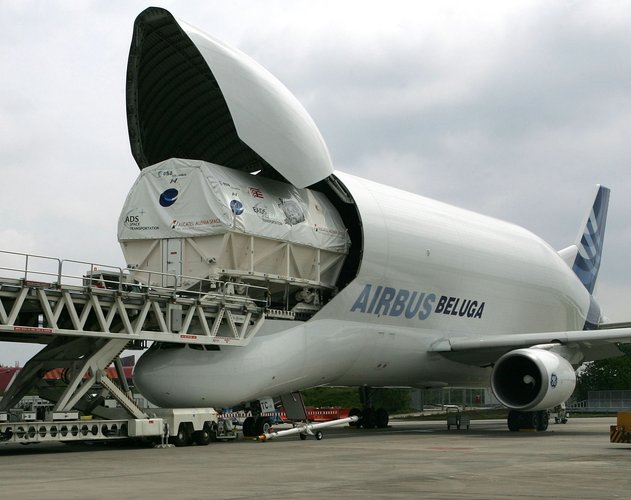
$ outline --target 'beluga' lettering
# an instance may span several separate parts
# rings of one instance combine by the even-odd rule
[[[458,314],[460,317],[464,317],[466,314],[469,307],[470,307],[471,301],[470,299],[466,299],[468,300],[463,300],[462,304],[459,309]]]
[[[434,311],[436,313],[441,313],[447,315],[479,319],[481,318],[484,310],[485,302],[478,303],[478,301],[469,299],[464,299],[457,297],[453,297],[441,296]]]

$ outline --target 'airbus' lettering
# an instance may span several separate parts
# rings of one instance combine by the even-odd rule
[[[358,312],[380,316],[398,317],[403,316],[409,319],[417,318],[422,321],[426,319],[433,313],[476,319],[482,318],[485,302],[469,299],[441,295],[437,302],[437,295],[433,293],[387,287],[379,285],[373,289],[373,284],[366,284],[351,308],[351,312]]]

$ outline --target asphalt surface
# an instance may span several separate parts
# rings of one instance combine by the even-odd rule
[[[472,421],[470,430],[447,430],[445,422],[393,422],[389,429],[369,431],[344,427],[324,430],[324,439],[302,441],[294,436],[266,442],[244,441],[212,443],[205,447],[156,449],[125,446],[42,444],[41,445],[0,445],[0,497],[5,498],[128,498],[217,498],[228,499],[327,498],[437,498],[441,499],[566,498],[580,499],[631,498],[631,445],[609,443],[609,426],[615,423],[615,416],[598,418],[573,418],[566,424],[551,424],[547,432],[508,432],[504,420]]]

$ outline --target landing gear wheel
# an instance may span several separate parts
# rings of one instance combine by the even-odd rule
[[[360,409],[356,408],[352,408],[349,413],[349,417],[356,416],[358,417],[358,421],[349,423],[349,426],[354,427],[360,427],[361,425],[361,419],[362,413]]]
[[[532,429],[537,430],[539,430],[538,429],[540,425],[540,412],[530,412],[526,413],[526,419],[529,423],[524,427]]]
[[[514,410],[510,410],[508,414],[507,421],[508,427],[510,432],[516,432],[520,430],[520,422],[521,424],[520,412]]]
[[[178,447],[188,446],[191,441],[191,436],[188,427],[186,423],[180,423],[177,434],[173,435],[170,439],[171,443]]]
[[[544,410],[545,411],[536,412],[539,413],[538,424],[536,428],[537,431],[541,431],[542,432],[547,430],[549,425],[549,414],[548,412]]]
[[[301,440],[306,440],[307,438],[307,434],[301,433],[299,435]]]
[[[255,421],[255,431],[257,436],[263,434],[268,433],[271,428],[271,420],[267,417],[257,417]]]
[[[374,410],[371,408],[367,408],[362,411],[361,426],[365,429],[371,429],[376,427],[376,416]]]
[[[508,415],[507,421],[509,430],[514,432],[523,429],[532,429],[538,431],[544,431],[548,429],[550,416],[546,410],[542,411],[526,412],[511,410]]]
[[[375,415],[375,420],[377,428],[386,428],[388,427],[389,419],[389,415],[388,413],[385,409],[381,408],[376,410]]]
[[[244,437],[254,437],[256,434],[255,423],[256,425],[255,418],[253,417],[248,417],[244,420],[243,424],[242,429],[243,427],[243,433]]]
[[[314,435],[316,440],[322,440],[323,436],[323,433],[321,431],[317,431]]]

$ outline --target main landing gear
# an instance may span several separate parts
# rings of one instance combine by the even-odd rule
[[[507,422],[509,430],[515,432],[523,429],[541,431],[547,430],[549,422],[549,414],[547,410],[529,412],[525,412],[514,410],[510,410],[508,415]]]
[[[389,421],[389,414],[384,408],[374,409],[370,407],[362,410],[355,408],[350,411],[350,416],[359,416],[359,421],[349,425],[365,429],[380,428],[387,428]]]
[[[244,437],[257,437],[268,432],[272,426],[272,422],[269,417],[259,416],[254,417],[248,417],[244,420],[243,425],[243,433]]]
[[[385,409],[381,408],[377,409],[373,408],[373,404],[372,398],[376,391],[376,389],[364,386],[359,387],[360,400],[364,406],[363,410],[353,408],[350,413],[350,416],[358,416],[359,420],[355,423],[350,425],[357,427],[368,429],[377,428],[387,428],[389,421],[389,414]]]

